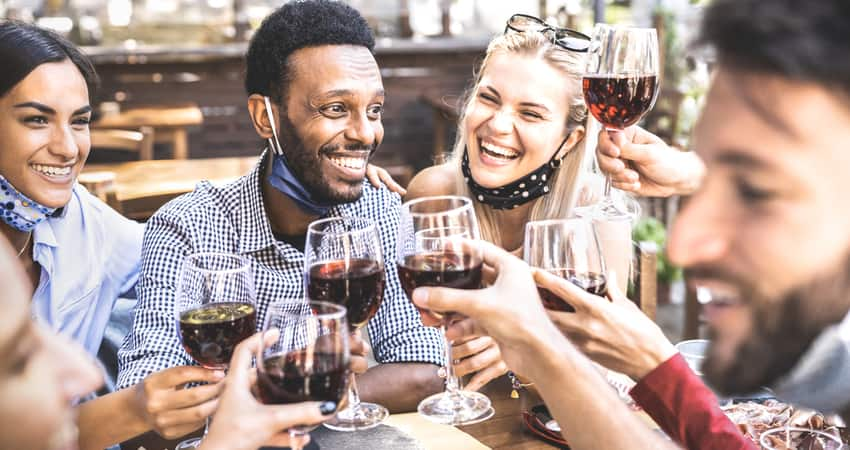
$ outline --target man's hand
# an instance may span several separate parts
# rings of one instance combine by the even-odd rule
[[[656,136],[634,125],[621,132],[610,132],[604,129],[598,134],[597,155],[601,170],[611,178],[613,187],[645,196],[665,197],[670,195],[691,193],[699,187],[706,168],[699,157],[692,152],[683,152],[669,146]]]
[[[542,270],[534,270],[534,278],[538,285],[549,290],[574,307],[576,311],[572,313],[549,311],[550,318],[571,340],[573,344],[589,357],[607,368],[624,373],[637,381],[675,354],[675,347],[668,341],[659,327],[650,319],[632,302],[621,293],[616,283],[608,284],[608,293],[610,300],[590,294],[568,281]]]
[[[470,374],[474,374],[464,386],[466,390],[476,391],[492,380],[508,372],[507,364],[502,360],[500,350],[496,342],[490,336],[466,336],[468,337],[452,340],[452,347],[453,369],[458,378]]]
[[[205,419],[215,411],[218,404],[218,397],[223,386],[224,371],[212,370],[194,366],[179,366],[151,374],[146,379],[132,387],[133,391],[133,407],[137,416],[152,429],[164,437],[170,439],[185,435],[203,426]],[[210,384],[184,389],[185,384],[195,382],[205,382]]]
[[[291,442],[287,430],[297,425],[312,425],[320,423],[336,411],[337,405],[332,402],[309,402],[286,405],[267,405],[258,401],[251,392],[256,378],[251,367],[252,357],[258,352],[264,334],[258,333],[239,344],[233,354],[218,409],[209,431],[201,446],[203,450],[223,449],[232,450],[252,450],[262,446],[285,447],[290,446]],[[266,344],[272,343],[277,337],[275,332],[265,332]],[[309,435],[299,436],[302,441],[302,445],[309,441]]]
[[[368,362],[366,358],[371,349],[367,343],[362,338],[362,334],[360,330],[358,330],[350,334],[349,339],[350,353],[351,357],[350,362],[351,370],[356,374],[361,374],[366,372],[368,368]]]
[[[381,188],[381,181],[390,190],[397,193],[402,196],[406,195],[406,189],[396,182],[389,173],[388,171],[378,166],[372,164],[368,164],[366,170],[366,176],[372,185],[377,188]]]

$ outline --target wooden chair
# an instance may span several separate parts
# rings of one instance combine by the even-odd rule
[[[636,271],[635,282],[636,287],[633,299],[643,312],[651,319],[655,322],[657,309],[657,276],[658,246],[653,242],[648,241],[634,242]]]
[[[139,160],[149,160],[153,159],[154,133],[153,128],[145,126],[136,131],[113,129],[91,129],[90,133],[91,139],[91,145],[93,149],[102,150],[118,150],[129,151],[138,153]]]
[[[77,181],[95,196],[120,213],[124,213],[122,205],[117,197],[115,187],[115,173],[106,171],[101,171],[97,172],[84,172],[79,175]]]

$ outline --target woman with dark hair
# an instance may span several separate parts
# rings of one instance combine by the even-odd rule
[[[0,23],[0,57],[5,67],[0,73],[0,177],[0,234],[10,241],[25,272],[32,293],[31,315],[35,321],[48,326],[82,345],[90,356],[96,355],[115,301],[122,293],[133,289],[138,278],[143,226],[121,216],[77,184],[76,179],[90,151],[89,125],[91,114],[90,97],[99,80],[89,60],[69,42],[51,32],[23,23],[4,21]],[[178,367],[151,375],[136,386],[83,403],[79,408],[80,442],[84,448],[103,448],[152,429],[168,437],[181,436],[204,425],[202,420],[216,408],[223,373],[196,367]],[[207,382],[211,384],[188,390],[176,389],[189,382]]]

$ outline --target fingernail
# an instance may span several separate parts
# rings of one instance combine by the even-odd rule
[[[420,306],[427,306],[428,303],[429,289],[425,288],[416,288],[413,293],[413,297],[412,301]]]
[[[328,415],[334,413],[336,410],[337,406],[336,402],[331,401],[327,401],[322,403],[321,403],[319,407],[320,413],[323,415]]]
[[[226,374],[223,370],[216,370],[213,372],[213,376],[216,378],[221,379],[225,378]]]

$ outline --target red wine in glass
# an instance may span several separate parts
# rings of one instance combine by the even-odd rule
[[[263,359],[263,370],[258,371],[257,385],[261,401],[266,404],[289,404],[310,401],[332,401],[340,405],[347,392],[350,373],[346,359],[335,353],[309,353],[302,350],[283,354],[269,355]]]
[[[226,368],[229,363],[235,347],[243,340],[251,336],[256,330],[256,314],[254,304],[234,302],[215,302],[184,311],[180,315],[180,330],[183,346],[192,358],[201,365],[207,368],[218,369]]]
[[[548,272],[565,279],[589,293],[598,296],[605,296],[607,292],[607,280],[605,274],[595,273],[578,273],[572,269],[547,269]],[[549,290],[538,286],[538,291],[545,308],[552,310],[566,312],[575,312],[575,310],[571,305]]]
[[[385,272],[382,264],[374,260],[366,259],[351,259],[349,260],[337,260],[315,264],[309,268],[307,288],[308,295],[311,300],[331,302],[346,307],[349,326],[353,329],[362,327],[375,315],[383,300],[385,283]]]
[[[594,74],[584,76],[582,83],[585,100],[591,113],[602,125],[608,129],[622,130],[637,123],[653,106],[657,91],[657,75],[616,75]]]
[[[398,266],[401,284],[408,298],[412,298],[412,293],[417,287],[428,286],[435,286],[459,289],[480,289],[482,278],[482,261],[470,255],[444,252],[407,255]],[[423,311],[441,321],[447,314],[442,314],[431,311]]]

